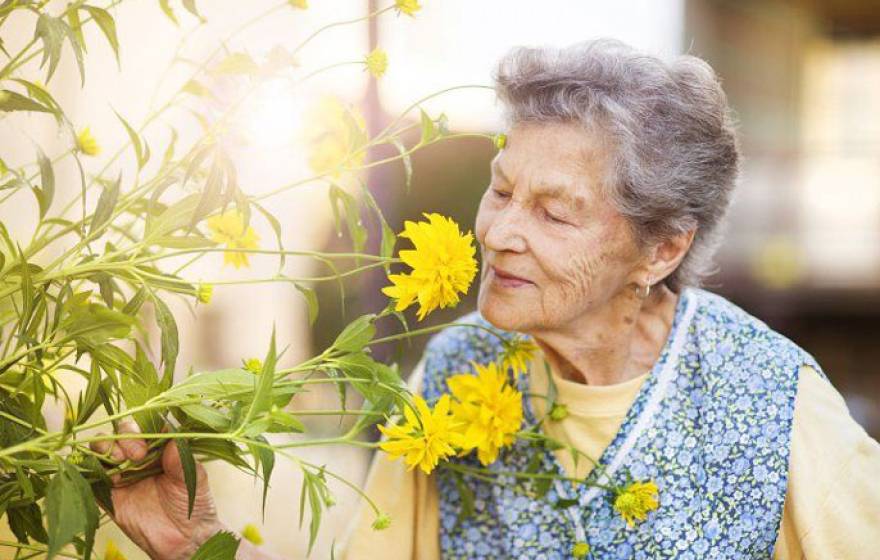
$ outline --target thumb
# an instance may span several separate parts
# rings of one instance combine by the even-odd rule
[[[165,445],[162,455],[162,468],[165,474],[170,478],[181,483],[185,483],[185,478],[183,464],[176,441],[172,440]],[[204,485],[207,475],[203,467],[199,462],[195,462],[196,478],[197,485]]]

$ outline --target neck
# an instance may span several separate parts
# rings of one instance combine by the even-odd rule
[[[625,288],[600,308],[559,329],[530,333],[542,350],[551,368],[564,378],[589,385],[607,385],[621,383],[650,371],[660,354],[670,332],[677,302],[679,296],[660,283],[647,298],[641,299],[629,287]]]

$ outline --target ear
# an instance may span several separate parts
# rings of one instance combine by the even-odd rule
[[[654,284],[663,280],[676,269],[691,247],[696,231],[696,227],[684,232],[680,233],[659,242],[650,249],[646,257],[643,268],[643,275],[637,281],[640,285],[649,281]]]

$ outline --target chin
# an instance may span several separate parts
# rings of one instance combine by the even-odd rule
[[[505,301],[501,298],[481,294],[478,300],[478,310],[483,318],[496,328],[507,331],[523,332],[527,332],[531,326],[524,318],[530,316],[521,305],[513,301]]]

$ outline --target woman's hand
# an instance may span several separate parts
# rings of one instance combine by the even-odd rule
[[[164,446],[159,463],[161,467],[161,473],[127,484],[117,474],[112,477],[114,486],[111,491],[114,510],[113,519],[131,540],[156,560],[188,559],[206,539],[224,528],[218,519],[213,499],[210,493],[206,472],[201,464],[196,464],[197,480],[194,504],[191,517],[187,516],[188,493],[185,484],[181,460],[176,446],[173,441]],[[117,461],[131,460],[136,462],[144,459],[149,451],[146,442],[141,439],[126,439],[113,442],[106,441],[92,443],[92,449],[103,454],[109,453]],[[138,426],[132,421],[124,421],[119,424],[119,433],[138,433]]]

